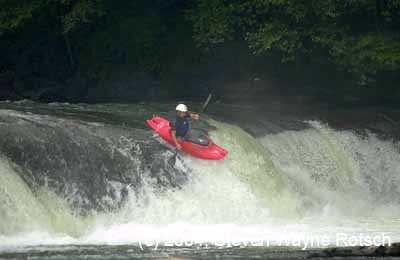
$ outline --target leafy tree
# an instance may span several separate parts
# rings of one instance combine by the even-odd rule
[[[32,18],[34,12],[39,9],[43,7],[47,2],[43,0],[0,0],[0,29],[2,31],[15,29],[19,27],[27,20]]]
[[[224,0],[202,0],[197,3],[196,9],[188,11],[188,15],[189,19],[193,22],[194,38],[196,41],[198,46],[206,49],[212,45],[216,45],[225,42],[226,39],[230,39],[233,32],[233,23],[231,11],[227,6],[225,6]]]
[[[38,15],[47,9],[58,9],[59,13],[54,13],[52,14],[62,19],[65,31],[69,31],[81,23],[89,23],[106,14],[106,11],[112,9],[112,6],[119,6],[119,9],[128,8],[132,6],[132,4],[138,7],[152,6],[157,9],[157,6],[165,6],[163,7],[173,6],[179,0],[172,0],[136,1],[123,1],[117,5],[114,1],[106,0],[0,0],[0,30],[12,30],[21,27],[25,22],[35,18],[35,14]]]
[[[396,0],[389,1],[381,0],[372,1],[368,0],[356,0],[352,1],[330,0],[326,1],[312,0],[300,0],[296,1],[284,0],[242,0],[223,1],[197,0],[195,6],[189,14],[194,30],[194,38],[200,47],[207,49],[222,43],[227,39],[242,39],[246,41],[252,53],[258,55],[265,54],[280,53],[283,62],[290,61],[301,55],[314,55],[316,50],[325,49],[332,60],[340,67],[357,75],[362,80],[384,71],[392,71],[400,69],[400,1]]]
[[[98,17],[104,15],[104,11],[102,8],[102,0],[0,0],[0,29],[5,31],[18,29],[20,27],[26,22],[33,18],[35,14],[39,14],[47,9],[54,9],[58,11],[52,14],[56,17],[61,18],[65,32],[69,31],[75,27],[78,23],[87,23]]]
[[[81,23],[88,23],[104,14],[104,10],[102,8],[102,0],[0,0],[0,31],[15,31],[21,28],[27,22],[44,13],[49,14],[53,22],[61,24],[60,34],[62,34],[65,42],[66,51],[69,58],[71,68],[74,69],[75,63],[70,38],[68,33]]]
[[[60,4],[62,9],[65,10],[62,15],[63,15],[63,23],[65,32],[72,30],[77,24],[82,23],[89,23],[98,18],[104,15],[105,13],[102,0],[61,0]]]

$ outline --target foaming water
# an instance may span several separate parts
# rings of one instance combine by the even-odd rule
[[[262,138],[261,142],[267,150],[271,152],[274,163],[292,184],[291,189],[299,194],[308,213],[316,214],[320,213],[324,216],[336,215],[340,218],[347,218],[354,219],[367,217],[372,218],[379,217],[391,219],[396,219],[400,212],[399,201],[400,190],[398,185],[400,178],[397,173],[400,168],[400,155],[398,151],[398,144],[391,141],[382,141],[372,134],[362,137],[356,135],[349,131],[336,131],[318,122],[310,122],[311,128],[300,132],[290,131]],[[313,212],[314,208],[318,212]]]
[[[350,131],[336,131],[318,122],[309,122],[311,128],[299,131],[285,131],[255,139],[238,127],[210,120],[216,130],[210,133],[214,141],[231,152],[224,160],[215,162],[205,161],[179,154],[173,167],[188,172],[188,181],[181,186],[164,189],[154,185],[152,178],[144,178],[140,190],[128,189],[127,199],[119,210],[91,214],[85,217],[76,215],[65,203],[63,199],[41,187],[33,192],[15,172],[16,168],[6,158],[0,161],[1,211],[7,222],[1,229],[0,248],[31,245],[94,244],[130,244],[148,241],[178,242],[182,240],[192,242],[229,242],[262,240],[277,246],[284,240],[327,236],[330,243],[334,244],[337,233],[352,235],[362,234],[377,235],[384,233],[391,236],[392,241],[400,241],[400,203],[400,178],[398,174],[400,167],[400,156],[397,142],[383,141],[371,134],[361,137]],[[128,158],[137,159],[132,153],[142,153],[132,137],[117,138],[124,144],[114,147]],[[110,183],[119,190],[118,183]]]

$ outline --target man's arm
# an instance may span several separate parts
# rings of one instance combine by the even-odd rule
[[[174,142],[178,150],[181,150],[181,146],[176,137],[176,132],[175,130],[171,130],[171,135]]]
[[[176,136],[176,122],[172,120],[171,120],[170,124],[171,130],[171,136],[175,145],[179,151],[180,149],[181,151],[181,146],[179,142],[178,143],[178,138]]]

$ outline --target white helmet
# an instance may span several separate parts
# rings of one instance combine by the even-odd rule
[[[188,112],[188,107],[184,104],[179,104],[178,106],[177,104],[176,111],[184,112]]]

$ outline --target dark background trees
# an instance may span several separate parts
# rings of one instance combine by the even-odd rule
[[[272,95],[299,96],[335,102],[349,101],[386,103],[396,103],[400,98],[399,82],[400,56],[400,1],[390,0],[321,1],[313,0],[152,0],[148,1],[70,0],[0,0],[0,94],[2,99],[16,99],[27,98],[41,101],[102,102],[118,102],[173,99],[201,99],[211,91],[224,101],[263,99]]]

